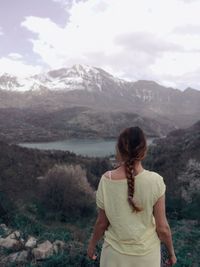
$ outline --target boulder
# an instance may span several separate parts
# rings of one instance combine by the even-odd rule
[[[58,253],[59,251],[63,251],[65,247],[65,243],[64,242],[60,240],[55,240],[57,241],[54,241],[53,245],[53,249],[55,253]]]
[[[14,231],[13,233],[8,236],[12,239],[19,239],[20,237],[20,232],[18,231]]]
[[[14,239],[9,236],[5,238],[0,238],[0,247],[6,248],[9,249],[17,249],[21,247],[21,244],[19,240]]]
[[[53,249],[53,244],[49,241],[48,240],[40,244],[35,248],[32,251],[33,255],[36,260],[40,260],[45,259],[52,255],[53,255],[54,250]]]
[[[37,239],[34,237],[30,236],[25,244],[25,247],[28,248],[34,248],[35,247],[37,243]]]
[[[28,252],[24,250],[19,252],[18,251],[17,259],[16,257],[16,262],[25,262],[27,260],[28,256]]]
[[[24,250],[25,251],[16,252],[9,255],[4,258],[3,259],[1,262],[1,264],[10,263],[14,263],[14,262],[18,263],[22,263],[27,261],[28,256],[28,252]]]

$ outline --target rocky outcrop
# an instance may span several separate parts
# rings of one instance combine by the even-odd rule
[[[36,249],[35,247],[32,251],[33,255],[36,260],[40,260],[48,258],[48,257],[53,255],[54,251],[53,246],[53,244],[49,241],[48,240],[38,245]]]
[[[30,248],[34,248],[35,247],[37,243],[37,239],[34,237],[30,236],[25,244],[25,248],[28,248],[26,249]]]
[[[48,240],[42,242],[38,242],[36,238],[32,236],[28,236],[26,240],[23,239],[20,231],[14,231],[10,229],[4,224],[0,224],[0,267],[6,266],[11,263],[16,264],[16,266],[23,266],[27,262],[35,262],[47,259],[54,254],[61,252],[67,247],[65,243],[60,240],[55,240],[53,243]]]
[[[12,253],[9,255],[5,257],[3,257],[0,263],[4,265],[3,266],[7,264],[8,263],[23,263],[27,262],[28,256],[28,252],[24,250],[23,251],[19,251],[19,252]]]
[[[20,249],[23,246],[22,241],[24,240],[20,239],[20,233],[19,231],[15,231],[13,232],[5,238],[0,238],[0,247],[7,249],[11,249],[16,250]]]

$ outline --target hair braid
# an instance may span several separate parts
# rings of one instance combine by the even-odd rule
[[[135,163],[144,159],[147,149],[147,145],[145,136],[142,130],[138,127],[131,127],[123,130],[119,136],[117,143],[116,150],[117,148],[117,160],[119,157],[119,161],[123,161],[124,163],[127,180],[128,190],[128,202],[131,207],[132,207],[133,211],[137,212],[142,211],[142,208],[139,206],[134,197],[135,187]]]
[[[131,207],[132,207],[133,211],[137,212],[142,211],[142,208],[138,206],[138,205],[134,199],[135,185],[134,165],[134,160],[127,160],[125,163],[125,170],[127,178],[128,192],[128,202]]]

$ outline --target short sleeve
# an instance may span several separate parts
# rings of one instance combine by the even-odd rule
[[[164,180],[162,176],[158,175],[157,179],[156,180],[155,190],[154,195],[154,205],[160,197],[164,195],[166,190],[166,186],[164,182]]]
[[[104,197],[103,188],[103,184],[102,177],[99,183],[98,188],[96,192],[96,203],[99,208],[104,209]]]

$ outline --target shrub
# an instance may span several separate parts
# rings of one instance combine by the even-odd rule
[[[44,178],[41,182],[41,194],[43,202],[46,208],[55,212],[61,213],[68,217],[75,216],[81,216],[88,215],[95,210],[94,199],[94,193],[90,185],[87,180],[85,171],[78,165],[73,166],[73,165],[56,165],[48,171]]]

